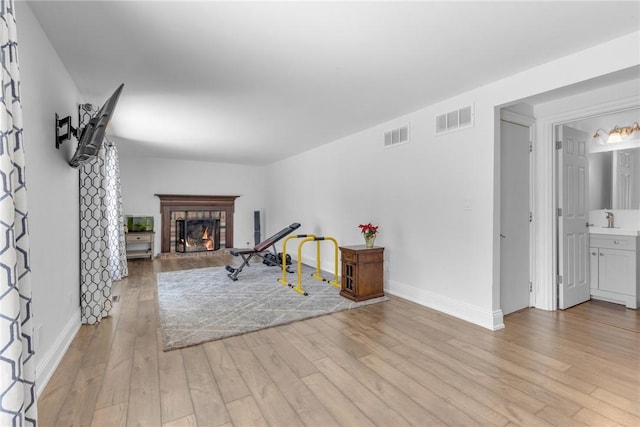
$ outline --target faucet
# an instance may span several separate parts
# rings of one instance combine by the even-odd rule
[[[614,214],[611,212],[605,212],[607,221],[607,228],[613,228],[614,220]]]

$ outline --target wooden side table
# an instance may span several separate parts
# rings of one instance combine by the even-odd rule
[[[153,258],[154,250],[154,232],[129,232],[124,234],[127,248],[126,251],[126,255],[128,259],[137,258],[147,258],[145,257]]]
[[[346,246],[340,247],[341,253],[341,264],[342,268],[341,287],[340,295],[355,301],[361,301],[373,298],[384,296],[383,281],[383,273],[384,247],[378,247],[368,248],[364,245],[358,245],[354,246]]]

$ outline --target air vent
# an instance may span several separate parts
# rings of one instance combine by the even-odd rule
[[[402,127],[391,130],[384,133],[384,146],[387,147],[394,146],[409,141],[409,126],[407,125]]]
[[[471,105],[466,107],[436,116],[436,122],[435,126],[437,134],[469,127],[473,125],[473,113]]]

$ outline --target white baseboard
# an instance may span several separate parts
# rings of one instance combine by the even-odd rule
[[[62,359],[81,326],[81,314],[79,306],[78,309],[72,313],[71,317],[47,353],[40,360],[36,368],[36,396],[40,396]]]
[[[419,289],[396,281],[389,281],[385,288],[385,292],[411,301],[416,303],[439,311],[486,328],[490,330],[498,330],[504,328],[503,315],[501,310],[490,311],[470,304],[428,291]]]
[[[385,292],[456,317],[494,331],[504,328],[503,318],[503,314],[501,310],[489,311],[473,305],[428,291],[417,289],[411,286],[398,282],[389,280],[385,285]],[[324,261],[321,266],[323,273],[333,274],[334,266]],[[308,257],[303,255],[302,259],[302,263],[315,268],[316,262],[315,258]]]

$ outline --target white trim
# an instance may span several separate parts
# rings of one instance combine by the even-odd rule
[[[458,300],[428,291],[419,289],[399,282],[389,280],[385,289],[385,293],[397,296],[455,317],[478,325],[493,331],[505,328],[504,327],[502,310],[487,311],[477,306],[462,302]]]
[[[501,310],[488,311],[477,306],[462,302],[455,299],[431,292],[419,289],[412,286],[395,281],[389,280],[385,282],[384,292],[389,294],[397,296],[419,304],[450,315],[460,319],[483,327],[494,331],[504,328],[503,318],[503,314]],[[302,263],[315,269],[316,259],[302,255]],[[321,266],[322,272],[327,274],[327,277],[333,277],[334,267],[332,263],[331,266],[325,265]],[[288,283],[293,283],[296,279],[291,277]],[[297,263],[297,260],[293,259],[294,254],[291,254],[293,263]]]
[[[557,207],[556,196],[557,171],[556,166],[556,153],[554,139],[554,127],[563,123],[639,107],[640,96],[634,95],[622,99],[588,106],[545,117],[539,118],[539,141],[534,152],[534,160],[536,164],[534,184],[536,189],[533,217],[538,219],[535,229],[535,278],[534,287],[537,291],[535,307],[546,310],[557,310],[557,286],[555,278],[557,273],[557,225],[554,213]]]
[[[80,319],[81,315],[79,306],[73,313],[69,320],[47,353],[43,357],[38,364],[36,368],[36,396],[40,396],[54,372],[60,363],[81,326]]]
[[[536,120],[535,118],[524,115],[505,109],[507,107],[502,107],[500,111],[500,119],[508,122],[527,127],[531,127],[535,124]]]

